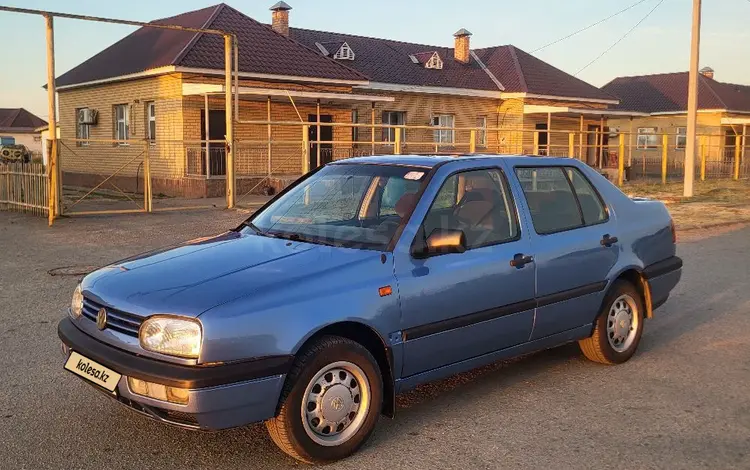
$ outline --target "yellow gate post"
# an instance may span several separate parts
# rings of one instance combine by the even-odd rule
[[[533,155],[539,155],[539,133],[538,131],[534,131],[533,138]]]
[[[701,169],[700,173],[701,181],[705,181],[706,177],[706,161],[705,140],[705,136],[700,136],[700,147]]]
[[[476,153],[476,131],[477,130],[473,129],[470,132],[470,134],[469,153],[473,154]]]
[[[303,125],[302,128],[303,157],[303,164],[302,166],[303,170],[303,174],[307,174],[310,170],[309,158],[310,158],[309,130],[309,125]]]
[[[662,141],[662,184],[666,184],[667,180],[667,167],[668,145],[668,135],[664,133]]]
[[[575,156],[575,134],[572,132],[570,132],[569,135],[568,157],[570,158],[574,158]]]
[[[46,32],[47,56],[48,113],[49,126],[48,131],[51,144],[48,156],[48,225],[52,226],[55,218],[60,212],[62,193],[60,179],[61,172],[59,171],[57,158],[58,152],[56,110],[55,62],[54,49],[54,38],[53,17],[45,14]]]
[[[741,143],[741,137],[738,133],[735,137],[735,148],[734,169],[734,173],[733,180],[739,180],[740,165]]]
[[[620,133],[619,138],[618,164],[618,186],[622,187],[624,182],[624,172],[625,142],[625,138],[624,134]]]
[[[230,35],[224,35],[225,57],[225,110],[226,132],[226,198],[227,208],[234,208],[236,199],[235,188],[236,183],[235,176],[234,153],[234,143],[233,132],[234,120],[232,114],[232,59],[233,37]]]
[[[150,143],[147,138],[145,141],[144,164],[144,212],[152,212],[152,191],[151,184],[150,161]]]
[[[394,155],[400,155],[401,153],[401,128],[396,126],[395,131],[394,153]]]

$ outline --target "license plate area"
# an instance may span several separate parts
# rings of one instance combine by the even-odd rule
[[[69,371],[111,392],[114,392],[122,375],[74,351],[72,351],[66,362],[64,368]]]

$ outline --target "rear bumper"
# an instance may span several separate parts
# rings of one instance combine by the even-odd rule
[[[58,334],[63,343],[65,355],[73,350],[121,374],[121,378],[114,393],[110,393],[96,385],[92,386],[129,408],[151,418],[165,423],[193,429],[216,430],[240,426],[274,417],[282,386],[293,358],[289,356],[275,356],[251,361],[206,367],[174,364],[134,355],[100,342],[79,330],[67,317],[58,324]],[[150,382],[189,390],[188,405],[181,405],[134,394],[130,391],[127,381],[129,376]]]
[[[652,300],[652,308],[656,309],[666,302],[672,290],[679,282],[681,278],[682,268],[683,263],[681,258],[675,256],[649,266],[643,271],[648,281]]]

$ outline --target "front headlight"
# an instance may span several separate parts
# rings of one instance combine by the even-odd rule
[[[169,355],[187,358],[198,358],[200,352],[202,340],[202,330],[199,322],[195,320],[168,316],[155,316],[144,321],[139,330],[139,339],[141,347],[147,350]]]
[[[71,303],[70,312],[71,316],[76,319],[80,318],[82,313],[83,305],[83,296],[82,291],[80,283],[74,291]]]

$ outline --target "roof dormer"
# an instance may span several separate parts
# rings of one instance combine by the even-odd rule
[[[431,51],[429,52],[423,52],[410,55],[410,58],[414,63],[422,65],[426,68],[431,69],[443,69],[443,62],[439,55],[436,51]]]
[[[341,60],[355,60],[355,54],[347,42],[339,41],[335,41],[337,42],[315,43],[316,46],[324,56],[330,56],[334,59]]]

